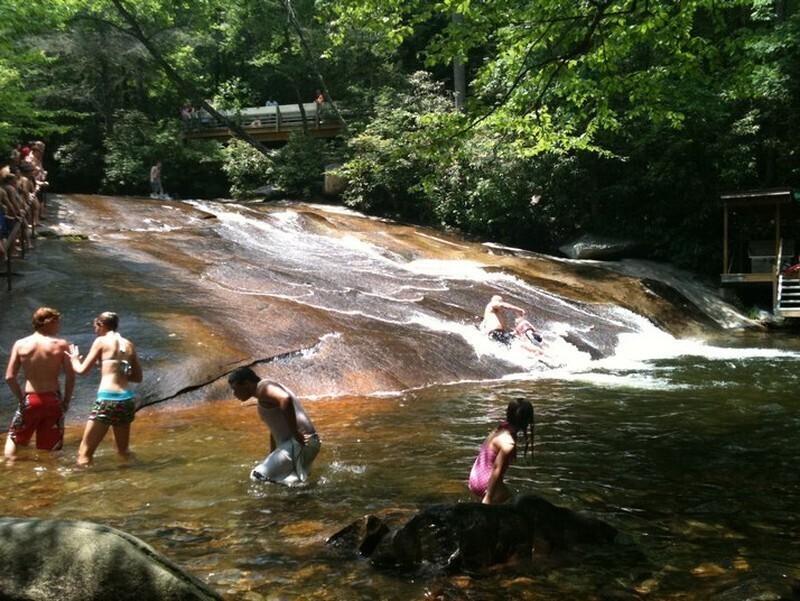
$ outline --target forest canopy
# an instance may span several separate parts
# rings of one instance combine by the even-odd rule
[[[315,196],[327,164],[347,183],[341,200],[358,210],[461,231],[471,236],[547,252],[585,233],[636,241],[642,255],[713,273],[718,264],[721,190],[797,185],[799,163],[796,150],[800,34],[797,2],[786,0],[619,0],[564,2],[553,0],[476,2],[468,0],[195,0],[7,0],[0,26],[0,144],[8,149],[31,138],[47,140],[51,173],[57,190],[136,194],[146,192],[149,164],[161,159],[165,186],[179,196],[226,196],[269,185],[290,195]],[[231,145],[184,138],[179,110],[186,103],[212,111],[233,111],[274,101],[284,104],[311,102],[319,90],[344,124],[342,135],[324,142],[297,135],[287,144],[268,148],[242,135]]]

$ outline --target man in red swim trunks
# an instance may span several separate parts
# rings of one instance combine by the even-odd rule
[[[16,457],[18,446],[26,446],[35,432],[37,449],[58,450],[62,447],[64,430],[63,419],[72,397],[75,377],[68,354],[69,346],[66,340],[56,338],[60,327],[60,313],[54,309],[44,307],[35,311],[32,322],[36,333],[14,342],[6,372],[6,382],[19,403],[19,407],[12,420],[3,454],[9,459]],[[64,393],[62,398],[59,379],[63,369],[64,375]],[[21,368],[25,381],[22,387],[17,377]]]

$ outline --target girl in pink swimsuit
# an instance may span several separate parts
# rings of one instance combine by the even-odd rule
[[[504,502],[510,498],[511,494],[503,479],[508,466],[516,459],[516,444],[518,433],[522,431],[525,442],[524,456],[527,455],[528,447],[533,438],[534,411],[532,405],[529,401],[519,398],[513,400],[508,404],[506,412],[506,421],[502,422],[485,440],[473,465],[469,479],[469,488],[475,498],[485,504],[495,504]]]

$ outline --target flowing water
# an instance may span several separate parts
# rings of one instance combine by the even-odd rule
[[[597,598],[718,599],[790,598],[800,582],[800,539],[796,509],[799,478],[797,372],[800,339],[784,334],[726,333],[678,340],[628,308],[566,297],[543,283],[548,266],[535,256],[493,254],[456,239],[321,208],[61,197],[52,202],[50,219],[90,240],[44,240],[17,268],[12,295],[4,293],[0,343],[5,359],[12,340],[27,333],[31,310],[46,303],[63,310],[62,335],[88,349],[91,316],[104,309],[121,313],[123,334],[135,341],[145,362],[146,380],[137,393],[143,405],[132,430],[136,462],[121,464],[105,441],[91,470],[74,468],[74,455],[97,382],[96,372],[79,380],[63,453],[48,455],[31,450],[3,469],[5,513],[10,516],[90,520],[116,526],[144,540],[230,599],[421,599],[434,590],[451,599],[593,599]],[[482,574],[390,573],[328,549],[325,538],[364,515],[390,508],[421,509],[436,503],[467,501],[466,478],[478,446],[512,397],[531,398],[537,409],[534,461],[512,465],[507,478],[512,489],[537,492],[552,502],[603,519],[622,531],[629,543],[561,553]],[[249,482],[249,470],[265,456],[268,440],[252,404],[231,400],[223,376],[236,365],[253,363],[258,372],[285,382],[299,391],[324,441],[309,486],[289,489]],[[525,306],[550,345],[547,365],[516,349],[496,348],[477,335],[474,318],[494,289]],[[10,394],[1,395],[4,424],[11,416]]]

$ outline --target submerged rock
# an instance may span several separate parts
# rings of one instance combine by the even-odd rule
[[[330,545],[369,557],[374,566],[412,570],[423,566],[447,571],[478,570],[520,558],[530,558],[535,548],[537,555],[566,550],[582,544],[608,544],[620,540],[618,530],[602,521],[553,504],[534,494],[521,495],[514,505],[484,505],[477,503],[461,503],[433,506],[409,517],[401,512],[389,512],[378,515],[369,515],[339,531],[327,540]]]
[[[0,576],[0,598],[18,601],[98,601],[112,599],[116,601],[221,601],[222,597],[200,581],[184,572],[165,557],[137,538],[116,529],[91,522],[8,518],[0,518],[0,563],[4,567]]]

